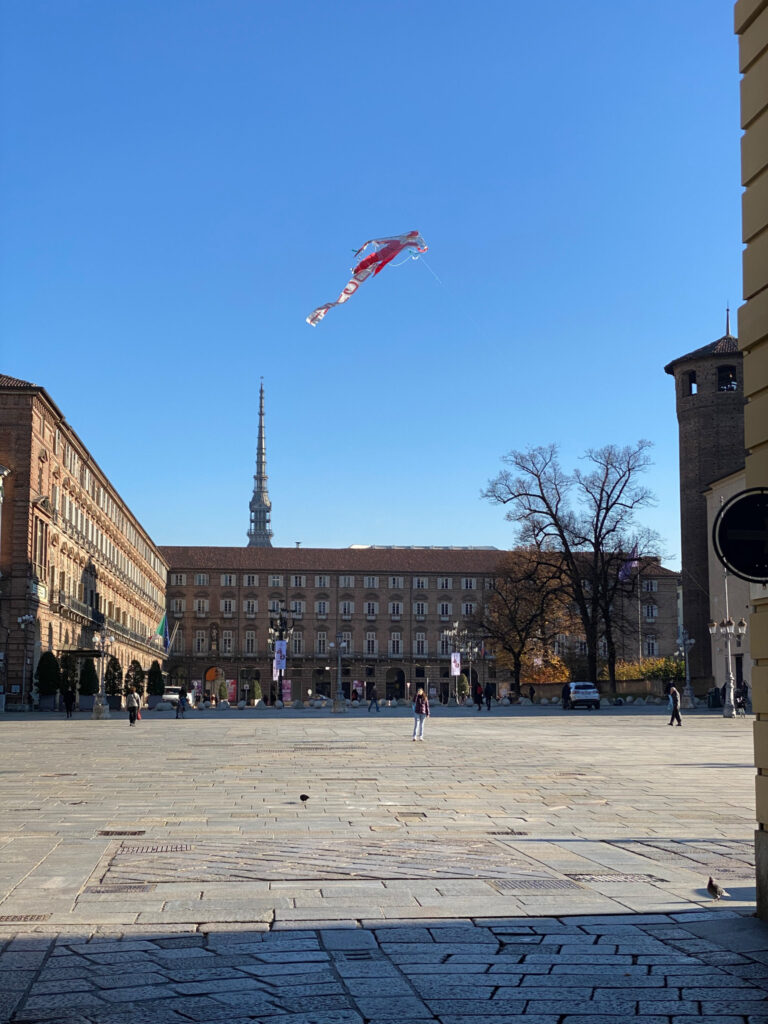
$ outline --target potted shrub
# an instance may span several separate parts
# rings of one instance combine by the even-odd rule
[[[95,694],[99,691],[99,680],[95,667],[93,658],[87,656],[83,661],[80,672],[79,682],[80,702],[80,708],[84,710],[91,710],[93,707]]]
[[[52,652],[46,651],[41,656],[35,673],[39,694],[39,706],[41,710],[53,710],[54,706],[55,694],[62,688],[62,674],[58,660]]]
[[[105,690],[107,697],[110,710],[120,710],[122,705],[122,689],[123,673],[120,663],[116,657],[110,656],[105,669]]]
[[[163,695],[165,688],[165,682],[161,668],[156,659],[152,661],[147,677],[148,706],[153,709],[160,701]]]

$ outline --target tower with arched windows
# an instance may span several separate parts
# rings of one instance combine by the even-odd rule
[[[708,553],[710,541],[707,523],[707,504],[705,490],[717,480],[743,469],[745,460],[744,437],[744,397],[742,357],[736,337],[731,334],[729,312],[726,313],[726,335],[711,343],[677,358],[665,366],[665,372],[674,377],[679,435],[682,582],[683,596],[683,626],[695,643],[690,654],[691,676],[699,693],[712,684],[711,644],[708,628],[710,612]]]

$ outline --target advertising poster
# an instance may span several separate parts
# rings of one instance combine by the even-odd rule
[[[287,645],[287,641],[283,640],[279,640],[275,642],[274,649],[274,666],[276,671],[285,671],[286,667]]]
[[[457,676],[461,675],[461,656],[460,652],[451,652],[451,676]]]
[[[203,691],[202,680],[200,679],[195,679],[191,682],[193,694],[202,696]]]
[[[228,699],[229,703],[237,703],[237,681],[234,679],[226,679]]]
[[[354,680],[353,685],[353,689],[356,689],[358,693],[361,700],[366,700],[366,685],[365,681]]]
[[[283,703],[291,702],[292,698],[291,694],[292,686],[290,679],[283,678],[282,685],[282,699]]]

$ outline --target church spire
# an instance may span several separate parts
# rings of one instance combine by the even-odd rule
[[[272,530],[270,525],[271,513],[271,502],[268,496],[266,466],[266,450],[264,428],[264,390],[262,377],[260,387],[256,474],[254,478],[254,491],[249,505],[250,511],[250,523],[248,533],[248,547],[271,547]]]

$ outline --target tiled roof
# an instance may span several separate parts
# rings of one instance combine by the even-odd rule
[[[727,334],[711,343],[675,359],[665,366],[665,371],[673,376],[675,366],[682,362],[704,358],[711,356],[731,355],[739,353],[738,341],[734,336]]]
[[[158,549],[172,570],[223,570],[291,572],[307,571],[353,573],[437,572],[470,573],[493,572],[505,553],[499,549],[369,548],[258,548],[171,546],[162,546]]]
[[[36,388],[39,386],[30,382],[22,380],[6,375],[0,374],[0,388],[14,388],[23,389]]]

